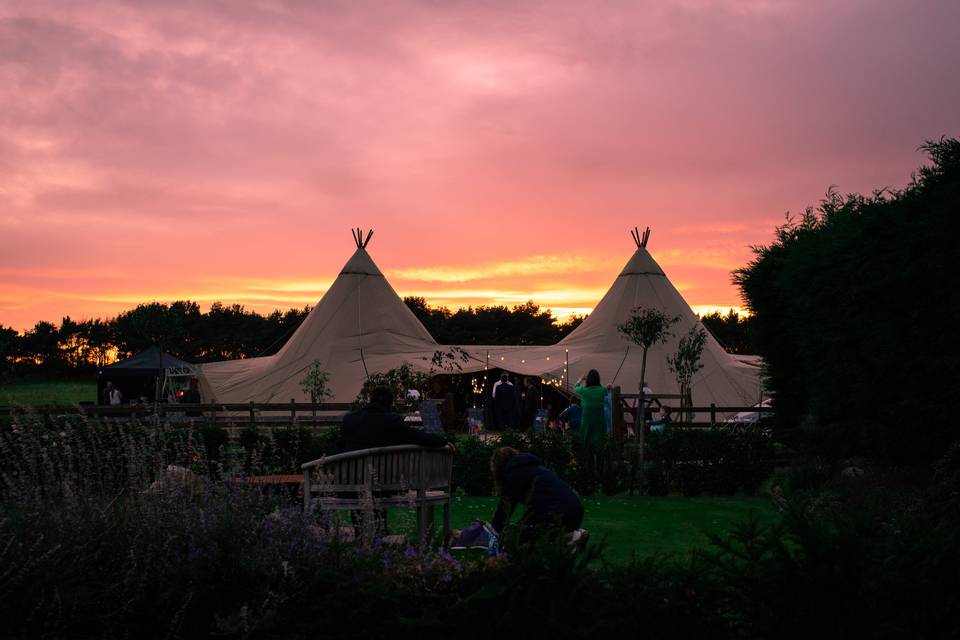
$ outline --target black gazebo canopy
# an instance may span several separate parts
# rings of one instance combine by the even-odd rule
[[[111,382],[120,390],[125,403],[134,399],[144,397],[151,401],[155,399],[159,382],[165,370],[172,367],[182,367],[191,368],[191,364],[163,351],[158,346],[153,346],[125,360],[106,366],[98,372],[98,403],[105,403],[103,395],[107,382]]]

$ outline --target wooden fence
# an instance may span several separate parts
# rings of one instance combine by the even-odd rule
[[[713,403],[709,405],[687,405],[680,394],[644,394],[644,401],[656,401],[661,406],[669,406],[675,415],[688,414],[709,415],[709,422],[684,422],[676,419],[671,425],[705,428],[717,423],[719,414],[734,414],[744,412],[759,412],[773,414],[773,409],[769,407],[747,406],[726,406]],[[637,423],[638,408],[630,405],[631,400],[638,401],[641,395],[637,393],[621,393],[617,386],[611,389],[611,406],[620,406],[621,411],[612,416],[615,432],[617,421],[622,426],[624,413],[631,414]]]
[[[318,426],[331,426],[340,424],[344,414],[352,408],[350,403],[309,403],[292,401],[285,403],[205,403],[201,404],[155,403],[124,405],[105,405],[83,404],[36,406],[0,405],[0,416],[19,414],[56,415],[79,415],[107,418],[137,418],[178,416],[224,422],[273,423],[290,421]],[[685,422],[678,420],[672,424],[678,427],[705,428],[717,422],[718,415],[757,411],[772,413],[771,409],[752,406],[682,406],[680,394],[651,394],[643,396],[645,400],[656,400],[666,405],[666,401],[677,401],[669,406],[677,412],[709,415],[709,422]],[[611,390],[612,406],[620,406],[620,411],[613,411],[613,434],[622,440],[626,433],[624,414],[633,415],[635,425],[638,421],[638,408],[630,406],[629,401],[639,399],[639,393],[622,394],[616,386]]]
[[[292,421],[320,426],[330,426],[340,424],[344,414],[351,409],[350,403],[303,403],[292,401],[285,403],[205,403],[201,404],[171,403],[157,403],[122,405],[103,405],[83,404],[36,406],[0,405],[0,416],[18,414],[59,415],[80,415],[105,418],[144,418],[156,416],[162,418],[177,416],[215,421],[248,422],[253,425],[262,422]]]

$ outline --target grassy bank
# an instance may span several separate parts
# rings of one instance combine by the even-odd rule
[[[96,400],[96,382],[92,381],[63,381],[21,382],[0,384],[0,404],[19,404],[36,406],[47,405],[64,405],[82,402],[92,402]]]

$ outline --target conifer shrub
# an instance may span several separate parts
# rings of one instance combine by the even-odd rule
[[[940,458],[960,432],[955,410],[960,402],[960,360],[957,356],[954,319],[960,315],[960,296],[955,295],[944,278],[956,260],[956,239],[960,230],[960,140],[947,138],[922,145],[931,162],[918,170],[904,190],[881,189],[870,195],[852,194],[844,196],[831,189],[817,208],[811,207],[777,229],[774,243],[755,248],[755,259],[734,275],[754,318],[752,326],[757,347],[764,359],[767,384],[774,394],[777,438],[811,455],[844,458],[856,453],[898,464],[924,464]]]

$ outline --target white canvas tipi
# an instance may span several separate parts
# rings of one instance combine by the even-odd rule
[[[617,326],[627,320],[637,307],[654,308],[679,321],[671,327],[672,336],[664,343],[651,346],[647,358],[646,381],[655,393],[679,393],[679,386],[667,363],[667,356],[675,353],[680,338],[694,327],[703,327],[698,318],[647,250],[646,245],[649,234],[648,229],[641,238],[637,235],[637,248],[607,293],[584,322],[558,344],[573,353],[576,362],[599,370],[603,379],[636,393],[641,373],[642,349],[631,343],[619,331]],[[706,330],[707,337],[701,360],[703,367],[691,380],[693,405],[748,406],[759,401],[760,389],[757,367],[728,354],[712,335]]]
[[[387,371],[407,363],[422,371],[431,371],[431,357],[441,348],[389,284],[365,250],[367,240],[357,239],[357,248],[333,284],[290,339],[274,356],[201,364],[201,382],[205,400],[224,403],[307,401],[299,383],[312,363],[318,360],[329,373],[334,402],[351,402],[369,374]],[[602,383],[620,385],[624,392],[635,392],[640,381],[641,349],[622,336],[617,327],[638,307],[653,307],[680,319],[673,327],[673,336],[664,344],[652,347],[648,356],[646,378],[655,393],[679,393],[679,389],[665,357],[675,351],[679,337],[700,322],[645,247],[649,232],[636,237],[637,249],[608,291],[585,321],[559,344],[547,346],[460,345],[471,358],[461,366],[464,374],[491,367],[558,380],[564,388],[595,367],[600,373]],[[708,332],[701,369],[692,379],[693,405],[748,406],[758,402],[760,392],[757,362],[728,354]]]
[[[386,280],[365,249],[367,241],[357,238],[357,248],[329,289],[282,348],[275,354],[270,356],[204,364],[201,369],[204,398],[222,403],[310,401],[299,384],[315,360],[330,374],[329,387],[333,393],[332,402],[349,402],[355,399],[369,373],[381,372],[401,366],[405,362],[424,370],[429,370],[430,359],[438,347],[435,341]]]
[[[561,381],[561,388],[572,388],[574,382],[591,369],[598,369],[602,384],[619,385],[624,392],[636,393],[640,383],[642,350],[622,335],[618,328],[639,307],[654,308],[679,321],[671,327],[672,335],[665,343],[652,346],[647,357],[646,380],[654,393],[677,394],[680,390],[673,373],[668,369],[667,356],[675,353],[679,339],[693,327],[702,325],[695,314],[647,250],[648,231],[635,236],[636,250],[607,292],[583,323],[557,345],[537,347],[464,346],[474,360],[469,370],[482,370],[484,365]],[[709,332],[701,360],[703,367],[692,379],[691,392],[694,406],[750,406],[758,402],[760,395],[759,372],[756,359],[748,360],[727,353]]]

